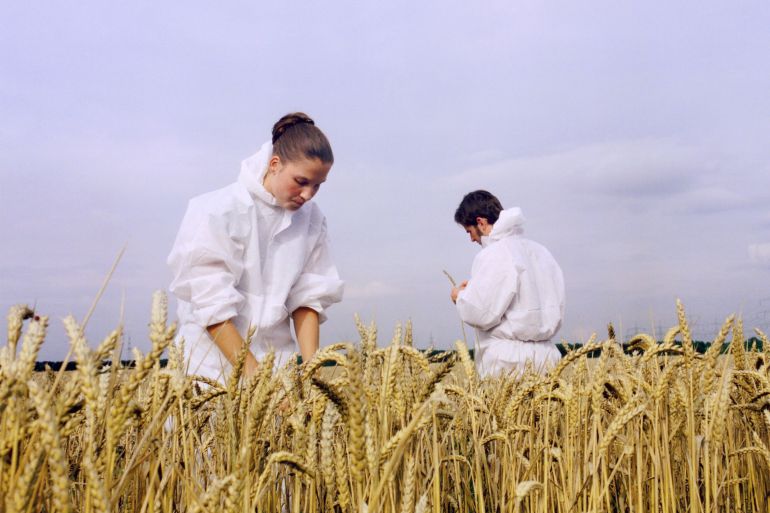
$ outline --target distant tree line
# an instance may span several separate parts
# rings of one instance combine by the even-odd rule
[[[59,361],[40,361],[35,363],[35,371],[40,372],[48,370],[57,371],[61,370],[63,362]],[[752,348],[763,350],[762,340],[756,337],[747,338],[744,344],[747,350]],[[454,350],[440,350],[432,349],[428,351],[428,356],[434,357],[434,361],[442,361],[441,355],[448,357]],[[711,346],[711,342],[698,341],[694,341],[693,346],[698,353],[703,353]],[[559,343],[557,346],[563,356],[571,350],[578,348],[583,344],[565,344]],[[121,368],[132,368],[136,365],[134,360],[120,360],[120,364]],[[65,367],[64,371],[73,371],[77,369],[77,362],[69,361]],[[622,344],[624,352],[629,353],[634,350],[627,344]],[[587,356],[592,357],[597,357],[601,354],[601,350],[595,350]],[[160,367],[166,367],[168,359],[160,359]],[[103,361],[103,368],[112,365],[111,361]],[[722,353],[725,353],[730,343],[723,344]],[[297,356],[297,363],[301,363],[301,357]],[[472,357],[475,350],[471,349],[469,351]],[[327,365],[334,365],[334,362],[327,362]]]

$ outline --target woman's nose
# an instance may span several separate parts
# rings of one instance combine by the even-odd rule
[[[309,201],[314,195],[316,191],[313,187],[304,187],[300,195],[305,201]]]

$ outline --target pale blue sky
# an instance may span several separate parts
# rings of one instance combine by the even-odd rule
[[[315,2],[166,2],[2,2],[0,17],[0,309],[26,301],[55,319],[42,357],[55,359],[63,355],[63,330],[58,318],[70,313],[82,318],[121,246],[127,251],[87,330],[95,345],[118,321],[123,296],[127,337],[144,349],[152,290],[166,287],[171,276],[164,263],[189,197],[233,182],[241,161],[267,140],[272,123],[284,113],[300,109],[313,116],[332,141],[337,161],[317,200],[327,216],[338,268],[348,284],[346,300],[332,309],[322,337],[325,343],[354,338],[353,312],[378,322],[384,342],[398,320],[413,319],[418,345],[448,347],[462,334],[441,269],[465,279],[476,251],[453,221],[453,211],[465,191],[487,187],[508,206],[521,206],[528,219],[526,234],[550,248],[564,269],[567,286],[567,319],[558,337],[580,342],[612,320],[621,334],[675,322],[674,299],[682,297],[701,337],[711,337],[726,314],[742,311],[750,328],[770,326],[770,7],[766,2],[656,2],[641,2]]]

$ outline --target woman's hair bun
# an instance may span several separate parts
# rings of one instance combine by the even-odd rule
[[[278,139],[289,129],[297,125],[305,124],[314,126],[315,124],[312,118],[301,112],[293,112],[285,115],[278,120],[273,127],[272,132],[272,143],[275,144]]]
[[[275,123],[272,132],[273,154],[279,156],[281,160],[286,162],[304,159],[319,159],[323,162],[331,164],[334,160],[333,153],[329,141],[311,118],[302,112],[294,112],[284,116]]]

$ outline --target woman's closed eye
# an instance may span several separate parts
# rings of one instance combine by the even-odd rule
[[[309,185],[312,185],[313,189],[317,191],[319,188],[320,190],[321,183],[317,183],[313,184],[308,180],[301,178],[295,178],[295,182],[301,187],[305,187]]]

